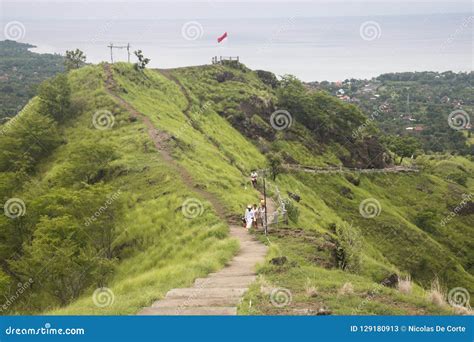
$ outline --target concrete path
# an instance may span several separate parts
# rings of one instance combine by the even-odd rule
[[[248,233],[246,229],[240,226],[230,226],[230,236],[238,239],[240,243],[240,251],[227,266],[218,272],[209,274],[206,278],[200,278],[196,279],[193,286],[189,288],[179,288],[170,290],[166,295],[164,299],[157,301],[148,307],[139,312],[140,315],[237,315],[237,307],[251,283],[255,281],[256,277],[255,268],[256,264],[264,261],[268,247],[257,241]]]

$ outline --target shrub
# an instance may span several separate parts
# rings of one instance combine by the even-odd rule
[[[285,206],[285,208],[287,212],[288,218],[295,223],[297,223],[299,218],[299,209],[294,203],[291,199],[288,198],[284,200]]]
[[[352,283],[348,282],[345,282],[342,287],[339,289],[338,294],[343,295],[350,295],[354,293],[354,291]]]
[[[44,115],[49,115],[58,122],[64,122],[70,115],[70,102],[71,92],[67,77],[65,74],[60,74],[54,78],[46,81],[41,84],[38,89],[38,95],[40,102],[39,112]]]
[[[346,270],[352,272],[356,272],[360,270],[361,264],[361,254],[362,244],[358,233],[355,228],[350,225],[344,224],[342,225],[336,226],[337,243],[336,256],[336,260],[338,265],[341,269]]]
[[[417,226],[430,233],[435,233],[436,231],[436,223],[437,225],[436,213],[434,210],[426,209],[428,210],[423,210],[417,213],[415,217],[414,221]]]
[[[427,296],[429,301],[434,304],[441,307],[445,305],[446,304],[446,300],[443,289],[442,288],[437,277],[432,281],[430,290],[428,292]]]
[[[400,277],[398,282],[397,287],[400,292],[404,294],[410,294],[412,291],[413,283],[412,285],[411,276],[409,275],[405,277]]]
[[[308,278],[305,284],[305,292],[308,297],[313,298],[318,296],[318,292],[317,288],[313,285],[309,278]]]
[[[468,177],[465,173],[459,172],[453,172],[455,173],[450,173],[447,177],[448,180],[455,182],[460,185],[465,186],[466,186],[468,178]]]

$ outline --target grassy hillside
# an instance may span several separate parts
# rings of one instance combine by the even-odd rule
[[[0,41],[0,118],[14,116],[35,94],[35,87],[44,80],[57,74],[64,70],[63,64],[64,60],[62,56],[50,54],[39,54],[27,50],[35,46],[7,40],[5,41]]]
[[[440,284],[439,296],[458,286],[473,291],[472,198],[446,222],[442,221],[467,196],[473,194],[472,161],[464,158],[421,157],[417,159],[422,172],[406,174],[316,174],[286,170],[280,167],[281,162],[318,166],[335,165],[373,166],[385,163],[382,156],[390,154],[377,140],[377,130],[369,137],[353,140],[350,133],[365,121],[363,114],[355,108],[323,94],[307,94],[297,81],[288,77],[280,86],[241,65],[219,65],[138,72],[129,64],[114,64],[110,70],[102,65],[85,67],[67,75],[75,111],[55,125],[60,138],[18,178],[18,163],[2,163],[2,198],[19,197],[26,203],[27,214],[19,219],[2,218],[0,222],[3,264],[0,286],[8,298],[14,292],[15,279],[25,283],[31,276],[34,281],[28,296],[21,296],[9,310],[16,313],[43,312],[62,314],[132,314],[161,297],[171,288],[187,286],[195,279],[221,267],[236,253],[238,246],[228,235],[223,216],[201,195],[203,190],[215,196],[228,219],[238,221],[246,204],[258,202],[259,195],[248,183],[249,172],[254,169],[267,169],[268,193],[273,196],[280,192],[289,214],[289,221],[271,225],[268,238],[256,231],[256,236],[271,247],[267,262],[259,268],[259,278],[239,308],[242,314],[449,314],[454,312],[443,299],[434,301],[433,280]],[[177,167],[156,151],[142,119],[131,116],[134,109],[147,118],[160,133],[160,143],[176,162]],[[293,124],[282,131],[273,128],[270,115],[284,105],[291,108]],[[110,289],[114,299],[112,304],[102,307],[94,301],[94,292],[104,286]],[[394,273],[413,279],[403,288],[381,286],[381,282]],[[189,219],[182,213],[187,199],[196,199],[202,206],[201,214]],[[92,119],[97,111],[111,112],[107,115],[108,129],[97,129]],[[59,255],[74,255],[70,264],[43,265],[38,260],[55,259]],[[108,198],[115,199],[93,224],[84,224]],[[10,139],[25,136],[13,126],[0,139],[1,146],[7,146]],[[60,286],[47,276],[43,269],[55,274],[69,291],[67,296],[56,294]],[[368,198],[376,207],[376,215],[369,217],[359,206]],[[19,241],[10,241],[9,233],[18,228],[19,221],[26,232]],[[41,115],[36,98],[21,117]],[[283,305],[275,305],[275,289],[283,288]],[[128,104],[127,109],[105,89],[106,85]],[[62,254],[45,248],[47,243],[55,245]],[[298,203],[287,192],[300,195]],[[182,173],[192,175],[192,181],[182,177]],[[85,240],[75,240],[76,230]],[[72,230],[62,232],[67,222]]]
[[[170,288],[188,285],[195,278],[220,268],[231,257],[238,247],[234,241],[226,238],[228,228],[216,215],[208,203],[183,183],[173,170],[167,167],[148,139],[142,123],[130,120],[129,116],[104,90],[102,66],[84,68],[69,75],[74,101],[81,103],[82,111],[60,129],[65,141],[40,163],[31,177],[12,193],[25,202],[27,213],[24,218],[32,229],[31,246],[27,243],[17,252],[20,256],[9,260],[7,268],[12,274],[9,280],[11,286],[4,295],[15,293],[16,287],[15,277],[24,282],[31,277],[33,281],[32,290],[16,302],[12,312],[21,313],[42,311],[46,309],[48,313],[73,314],[132,314],[155,299],[162,297]],[[98,212],[108,221],[112,220],[113,230],[110,243],[111,255],[104,255],[104,248],[99,248],[89,251],[84,247],[82,252],[101,259],[99,263],[77,258],[66,265],[59,264],[60,256],[51,249],[43,257],[52,259],[38,265],[34,255],[40,252],[34,244],[42,238],[37,231],[42,228],[33,215],[46,215],[49,219],[77,216],[73,227],[86,235],[82,236],[88,243],[87,229],[99,229],[88,225],[86,219]],[[93,115],[98,109],[113,112],[115,123],[111,129],[101,131],[93,126]],[[107,286],[113,293],[114,303],[104,308],[95,305],[92,294],[98,287]],[[202,215],[189,220],[182,213],[183,202],[191,198],[199,199],[203,206]],[[82,168],[85,154],[95,154],[100,146],[106,150],[102,157],[113,155],[108,161],[96,160]],[[70,303],[79,292],[85,295],[61,311],[54,308]],[[103,213],[100,209],[113,194],[116,199]],[[2,221],[2,233],[16,222],[10,219]],[[92,175],[98,170],[99,178],[88,182],[84,181],[84,175]],[[89,191],[98,191],[105,198],[85,197]],[[52,284],[50,277],[64,278],[61,284]],[[56,291],[71,292],[68,297],[58,296]],[[50,240],[50,244],[58,242],[58,248],[62,247],[61,241]],[[55,197],[51,205],[46,196]],[[21,115],[26,118],[31,114],[27,112]],[[13,134],[16,126],[7,132]],[[97,236],[89,235],[91,240]]]

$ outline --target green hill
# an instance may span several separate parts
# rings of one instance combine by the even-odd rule
[[[34,96],[37,85],[46,79],[64,71],[64,57],[54,54],[40,54],[29,51],[30,48],[34,48],[35,46],[8,40],[0,41],[0,119],[7,117],[13,116]]]
[[[313,314],[321,311],[336,314],[449,314],[455,312],[442,300],[433,300],[432,284],[439,283],[441,296],[457,286],[473,292],[473,162],[463,157],[417,157],[420,173],[313,173],[286,168],[285,164],[319,167],[380,168],[391,165],[393,155],[380,141],[380,132],[370,124],[364,137],[353,138],[352,132],[368,121],[359,109],[322,93],[307,91],[301,82],[289,76],[279,82],[270,72],[252,71],[240,64],[218,65],[138,72],[131,64],[87,66],[45,83],[16,119],[1,127],[0,192],[6,208],[7,199],[16,198],[24,203],[25,214],[15,218],[0,216],[0,290],[12,303],[3,307],[3,313],[106,314],[134,314],[173,288],[189,286],[194,280],[220,268],[239,250],[236,241],[228,237],[227,221],[239,221],[245,205],[259,201],[259,194],[249,183],[250,171],[266,169],[268,194],[285,202],[289,220],[270,226],[268,238],[258,231],[256,236],[271,247],[267,262],[258,269],[260,277],[247,294],[239,309],[241,314]],[[271,305],[266,289],[272,286],[290,290],[292,301],[284,307]],[[409,290],[379,285],[394,273],[413,279]],[[113,303],[103,308],[93,301],[95,291],[104,286],[113,292]],[[32,285],[22,294],[17,296],[18,283]]]

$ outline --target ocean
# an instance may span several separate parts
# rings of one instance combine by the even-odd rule
[[[59,17],[45,19],[37,18],[22,18],[18,19],[19,31],[8,33],[6,25],[17,20],[11,15],[2,17],[3,39],[16,33],[19,41],[34,44],[37,52],[63,53],[69,49],[79,48],[85,52],[90,63],[110,60],[109,44],[122,45],[131,44],[131,51],[141,49],[151,60],[150,67],[167,68],[194,65],[210,64],[212,56],[239,56],[241,61],[252,69],[262,69],[271,71],[278,75],[292,74],[305,81],[342,80],[349,78],[370,78],[386,72],[419,71],[471,71],[473,58],[473,17],[471,13],[423,15],[405,15],[330,17],[308,17],[308,13],[277,18],[237,18],[137,19],[127,19],[120,15],[115,16],[112,11],[108,18],[81,18],[63,19]],[[114,56],[115,61],[127,61],[126,49],[115,49]],[[219,44],[216,39],[224,33],[228,32],[228,38]]]

